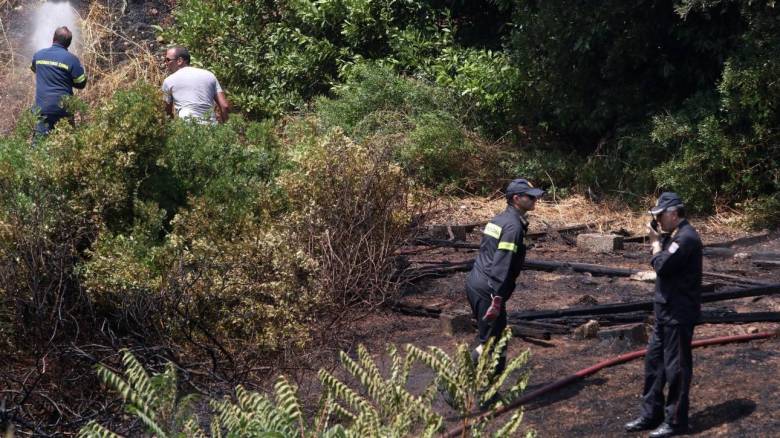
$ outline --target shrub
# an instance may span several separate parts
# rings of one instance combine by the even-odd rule
[[[359,64],[352,69],[348,81],[342,86],[336,88],[336,98],[330,99],[322,98],[317,101],[316,114],[326,128],[337,126],[360,142],[373,143],[389,143],[391,156],[415,182],[424,187],[442,189],[451,186],[461,187],[472,186],[472,179],[483,181],[484,166],[477,162],[480,151],[479,146],[474,144],[460,119],[453,114],[458,107],[451,93],[445,89],[422,80],[399,76],[386,67],[373,64]]]
[[[745,209],[746,217],[745,225],[749,228],[756,229],[767,229],[776,228],[780,223],[780,195],[776,194],[758,197],[756,200],[746,200],[739,205]]]
[[[359,303],[371,306],[381,303],[386,297],[395,293],[397,285],[392,281],[394,253],[402,243],[410,214],[407,196],[409,189],[407,179],[399,167],[393,163],[391,145],[378,141],[355,143],[336,129],[314,138],[309,137],[311,131],[301,130],[302,137],[290,137],[290,169],[280,175],[279,183],[291,205],[290,211],[282,219],[296,238],[295,244],[303,245],[306,252],[318,262],[319,285],[323,292],[329,294],[328,302],[332,305],[343,306]]]
[[[433,403],[438,386],[448,394],[445,400],[454,402],[462,422],[474,437],[482,436],[486,428],[496,422],[491,416],[479,416],[477,421],[469,419],[479,400],[486,400],[494,396],[511,374],[524,367],[528,359],[528,351],[509,361],[505,371],[499,374],[494,373],[501,353],[511,337],[508,329],[495,346],[488,344],[478,362],[473,363],[466,345],[459,346],[456,358],[451,358],[439,348],[421,349],[407,344],[404,355],[394,346],[388,346],[390,369],[384,374],[364,346],[358,346],[355,360],[342,351],[341,362],[351,385],[323,369],[318,374],[323,389],[315,416],[308,422],[296,389],[285,377],[279,376],[275,383],[273,396],[249,391],[240,386],[236,388],[235,402],[229,399],[209,401],[214,413],[209,420],[211,436],[230,436],[254,437],[277,436],[326,437],[341,436],[432,436],[443,431],[443,416],[435,411]],[[150,376],[131,353],[124,351],[121,359],[125,369],[123,377],[100,364],[97,371],[102,381],[120,394],[129,413],[140,420],[148,432],[160,437],[175,436],[206,437],[194,412],[192,395],[182,396],[179,390],[174,366],[168,362],[164,371]],[[418,396],[409,387],[412,369],[416,361],[424,364],[436,374]],[[509,390],[503,402],[488,408],[488,414],[522,395],[528,380],[528,372],[522,372]],[[118,436],[93,420],[78,432],[81,438]],[[522,410],[518,410],[493,436],[513,436],[522,422]],[[534,436],[530,430],[525,437]]]
[[[514,177],[523,176],[539,186],[548,187],[550,195],[561,196],[565,195],[567,188],[575,186],[581,159],[575,152],[565,152],[557,148],[541,148],[529,147],[522,150],[514,150],[506,152],[500,154],[499,168],[502,175],[508,175]]]
[[[345,76],[345,82],[333,88],[334,98],[319,98],[316,102],[316,113],[326,127],[340,126],[348,135],[354,135],[357,139],[376,133],[378,120],[368,126],[361,126],[371,116],[375,114],[397,113],[408,118],[413,118],[430,113],[452,114],[456,109],[456,101],[453,94],[447,90],[424,80],[407,78],[399,75],[386,66],[369,63],[358,63],[350,68]]]

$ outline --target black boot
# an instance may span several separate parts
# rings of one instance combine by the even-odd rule
[[[662,422],[659,420],[650,419],[640,416],[634,420],[629,422],[624,425],[625,430],[628,432],[634,432],[639,431],[650,430],[655,428]]]
[[[685,434],[688,432],[688,428],[684,426],[674,426],[664,422],[649,434],[649,438],[662,438]]]

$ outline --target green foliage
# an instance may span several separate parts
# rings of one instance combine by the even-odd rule
[[[322,391],[316,414],[308,422],[295,386],[280,375],[275,382],[273,396],[249,391],[239,385],[236,389],[235,399],[211,400],[210,435],[216,437],[393,437],[412,436],[431,437],[443,431],[443,416],[433,409],[437,388],[444,388],[472,435],[478,438],[492,422],[490,415],[475,422],[468,420],[478,401],[484,401],[494,396],[511,374],[522,368],[528,360],[528,351],[510,360],[506,370],[498,375],[495,371],[500,355],[511,339],[511,331],[507,330],[495,344],[489,343],[477,363],[473,363],[466,345],[459,346],[454,360],[439,348],[420,349],[411,345],[405,346],[406,354],[401,354],[395,346],[388,346],[389,368],[384,373],[369,352],[362,346],[357,347],[357,358],[341,352],[341,362],[350,379],[342,380],[324,369],[319,372]],[[206,437],[193,410],[194,395],[180,396],[175,369],[169,362],[164,371],[150,376],[130,352],[123,350],[124,377],[102,365],[98,365],[98,374],[102,381],[121,396],[129,413],[140,420],[149,433],[162,437]],[[419,395],[410,392],[410,379],[413,367],[418,361],[434,371],[435,376]],[[93,420],[78,433],[81,438],[118,436]],[[493,436],[500,437],[515,435],[522,421],[522,411],[518,410]],[[510,402],[521,394],[527,384],[528,374],[522,372],[503,397],[504,402]],[[499,408],[500,404],[488,409],[487,414]]]
[[[459,346],[454,358],[449,357],[444,351],[436,347],[430,347],[426,351],[412,345],[407,346],[408,355],[425,364],[436,372],[435,384],[445,395],[444,399],[465,419],[490,400],[497,397],[501,400],[489,409],[494,410],[511,403],[521,395],[527,385],[529,375],[527,371],[520,371],[527,363],[530,352],[526,351],[508,361],[503,372],[497,373],[496,368],[511,339],[511,329],[506,329],[500,338],[491,338],[485,346],[477,361],[473,361],[468,346],[464,344]],[[522,421],[522,409],[518,409],[499,431],[494,436],[513,436]],[[490,417],[479,417],[467,423],[474,436],[480,436],[490,421]],[[513,373],[516,379],[506,392],[498,393]]]
[[[523,86],[520,69],[513,64],[505,52],[452,46],[441,49],[439,56],[423,69],[428,75],[434,78],[437,84],[453,91],[459,96],[459,108],[463,118],[470,126],[494,137],[500,137],[513,127],[518,110],[517,106],[526,91]]]
[[[523,82],[528,85],[523,100],[523,118],[529,123],[538,124],[579,143],[575,145],[589,152],[598,142],[617,128],[643,123],[649,114],[679,103],[700,87],[710,86],[718,76],[719,58],[723,52],[737,45],[731,33],[739,29],[739,20],[725,1],[711,14],[690,14],[684,21],[675,16],[672,1],[643,2],[610,1],[593,8],[592,4],[560,1],[533,2],[517,2],[512,21],[514,26],[508,51],[514,63],[522,69]]]
[[[449,8],[418,1],[365,0],[353,1],[337,0],[319,1],[299,0],[278,5],[274,2],[235,2],[220,0],[212,2],[184,1],[177,4],[174,13],[177,25],[166,30],[165,35],[170,41],[188,46],[195,55],[197,63],[211,69],[225,84],[237,106],[254,115],[278,115],[286,111],[303,108],[308,100],[350,80],[352,67],[367,61],[375,61],[398,72],[423,75],[460,97],[458,104],[475,128],[483,127],[489,133],[499,135],[505,133],[511,124],[512,110],[519,84],[518,72],[503,53],[479,47],[464,46],[456,40],[457,30]]]
[[[740,206],[743,207],[746,213],[746,221],[745,225],[750,228],[757,229],[766,229],[776,227],[780,224],[780,195],[776,194],[772,195],[762,196],[757,199],[744,201]]]
[[[296,240],[319,265],[321,291],[329,295],[328,303],[338,306],[360,303],[371,305],[379,303],[397,290],[397,285],[392,281],[394,252],[402,245],[411,211],[407,196],[410,188],[407,177],[392,159],[390,144],[380,141],[354,142],[337,129],[320,134],[308,121],[302,121],[300,127],[291,127],[288,140],[291,147],[288,152],[289,168],[278,177],[278,184],[293,205],[282,220]]]
[[[573,152],[565,152],[560,148],[552,147],[543,149],[539,148],[529,147],[521,151],[514,150],[502,155],[499,164],[501,173],[505,175],[520,175],[543,186],[549,186],[548,194],[552,196],[566,196],[567,188],[574,187],[577,182],[576,178],[581,171],[581,157]]]
[[[485,169],[474,162],[481,152],[469,137],[461,119],[451,115],[458,109],[452,93],[423,80],[400,77],[387,67],[369,64],[359,64],[351,68],[348,82],[335,89],[336,97],[332,99],[318,98],[316,113],[325,127],[338,126],[361,142],[390,143],[393,158],[414,181],[426,187],[441,188],[448,186],[464,186],[472,179],[477,179]]]
[[[122,360],[125,371],[122,377],[102,364],[97,367],[97,373],[101,380],[120,395],[128,413],[140,420],[149,433],[161,438],[170,437],[182,437],[206,436],[200,431],[197,418],[193,412],[194,395],[180,396],[175,368],[169,361],[163,372],[150,376],[134,356],[125,349],[122,353]],[[88,438],[119,437],[93,420],[79,431],[78,437]]]
[[[334,88],[334,99],[320,98],[316,101],[316,112],[326,127],[339,126],[348,134],[360,139],[374,132],[377,128],[371,124],[366,127],[362,126],[373,113],[396,113],[412,118],[425,114],[436,112],[450,113],[456,109],[456,103],[453,94],[426,81],[405,78],[396,74],[389,67],[368,63],[359,63],[349,69],[344,83]]]

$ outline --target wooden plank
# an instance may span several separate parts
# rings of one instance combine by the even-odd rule
[[[768,233],[763,233],[758,235],[739,238],[727,241],[708,244],[706,247],[713,248],[726,248],[743,245],[752,245],[769,241],[780,237],[780,233],[774,232],[770,232]]]
[[[778,260],[754,260],[753,259],[752,264],[758,267],[771,268],[780,268],[780,261]]]
[[[594,306],[526,312],[515,312],[509,315],[513,320],[520,319],[525,319],[532,320],[539,319],[558,318],[570,316],[593,316],[652,310],[653,306],[653,301],[640,301],[642,302],[624,303],[617,303]],[[772,284],[772,285],[753,287],[741,289],[730,289],[725,291],[702,294],[701,299],[702,303],[721,301],[740,298],[771,295],[780,294],[780,284]]]
[[[708,323],[711,324],[736,323],[772,322],[780,322],[780,312],[749,312],[745,313],[740,313],[716,315],[703,315],[699,323],[700,324]]]

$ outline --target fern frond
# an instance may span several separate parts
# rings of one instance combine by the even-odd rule
[[[96,371],[100,379],[107,385],[119,393],[125,403],[144,413],[148,417],[155,417],[153,409],[148,400],[152,395],[148,394],[152,387],[149,387],[146,394],[141,395],[138,390],[119,376],[104,366],[98,365]]]
[[[353,421],[358,417],[353,414],[346,409],[337,402],[332,402],[331,411],[333,414],[349,420]]]
[[[149,407],[151,411],[156,407],[154,401],[155,396],[152,387],[152,382],[150,377],[144,368],[136,358],[127,350],[122,350],[122,361],[125,368],[125,375],[130,386],[135,389],[138,395],[143,401],[143,405]]]
[[[324,370],[320,370],[319,375],[322,386],[332,393],[332,394],[348,403],[352,408],[359,412],[374,412],[374,416],[376,413],[371,405],[361,396],[328,372]]]
[[[279,410],[266,396],[255,392],[248,391],[242,387],[238,387],[236,393],[238,402],[240,407],[249,414],[254,427],[257,427],[264,432],[280,432],[289,435],[294,434],[295,425],[291,424],[284,412]]]
[[[497,431],[493,435],[493,437],[498,438],[509,437],[514,436],[522,421],[523,417],[523,410],[518,408],[515,412],[506,424],[505,424]]]
[[[279,375],[274,386],[276,394],[277,408],[282,410],[287,417],[287,422],[291,427],[294,423],[298,423],[298,429],[303,430],[302,412],[297,394],[297,388],[292,385],[285,377]]]
[[[163,430],[152,417],[148,416],[145,412],[132,406],[128,407],[129,412],[139,418],[146,427],[160,438],[167,438],[167,433],[163,431]]]
[[[122,438],[121,435],[116,434],[100,425],[96,421],[92,420],[87,425],[80,429],[77,435],[78,438]]]
[[[350,358],[343,350],[340,354],[342,365],[361,385],[367,392],[369,397],[374,400],[383,400],[383,380],[377,369],[374,367],[365,368],[362,363],[369,362],[373,365],[370,357],[366,358],[367,353],[363,347],[359,345],[358,352],[363,351],[363,356],[360,360],[361,364],[359,364]],[[375,374],[371,373],[375,370]]]
[[[184,423],[182,434],[188,438],[207,438],[207,435],[203,431],[198,423],[198,418],[193,416],[188,418]]]

